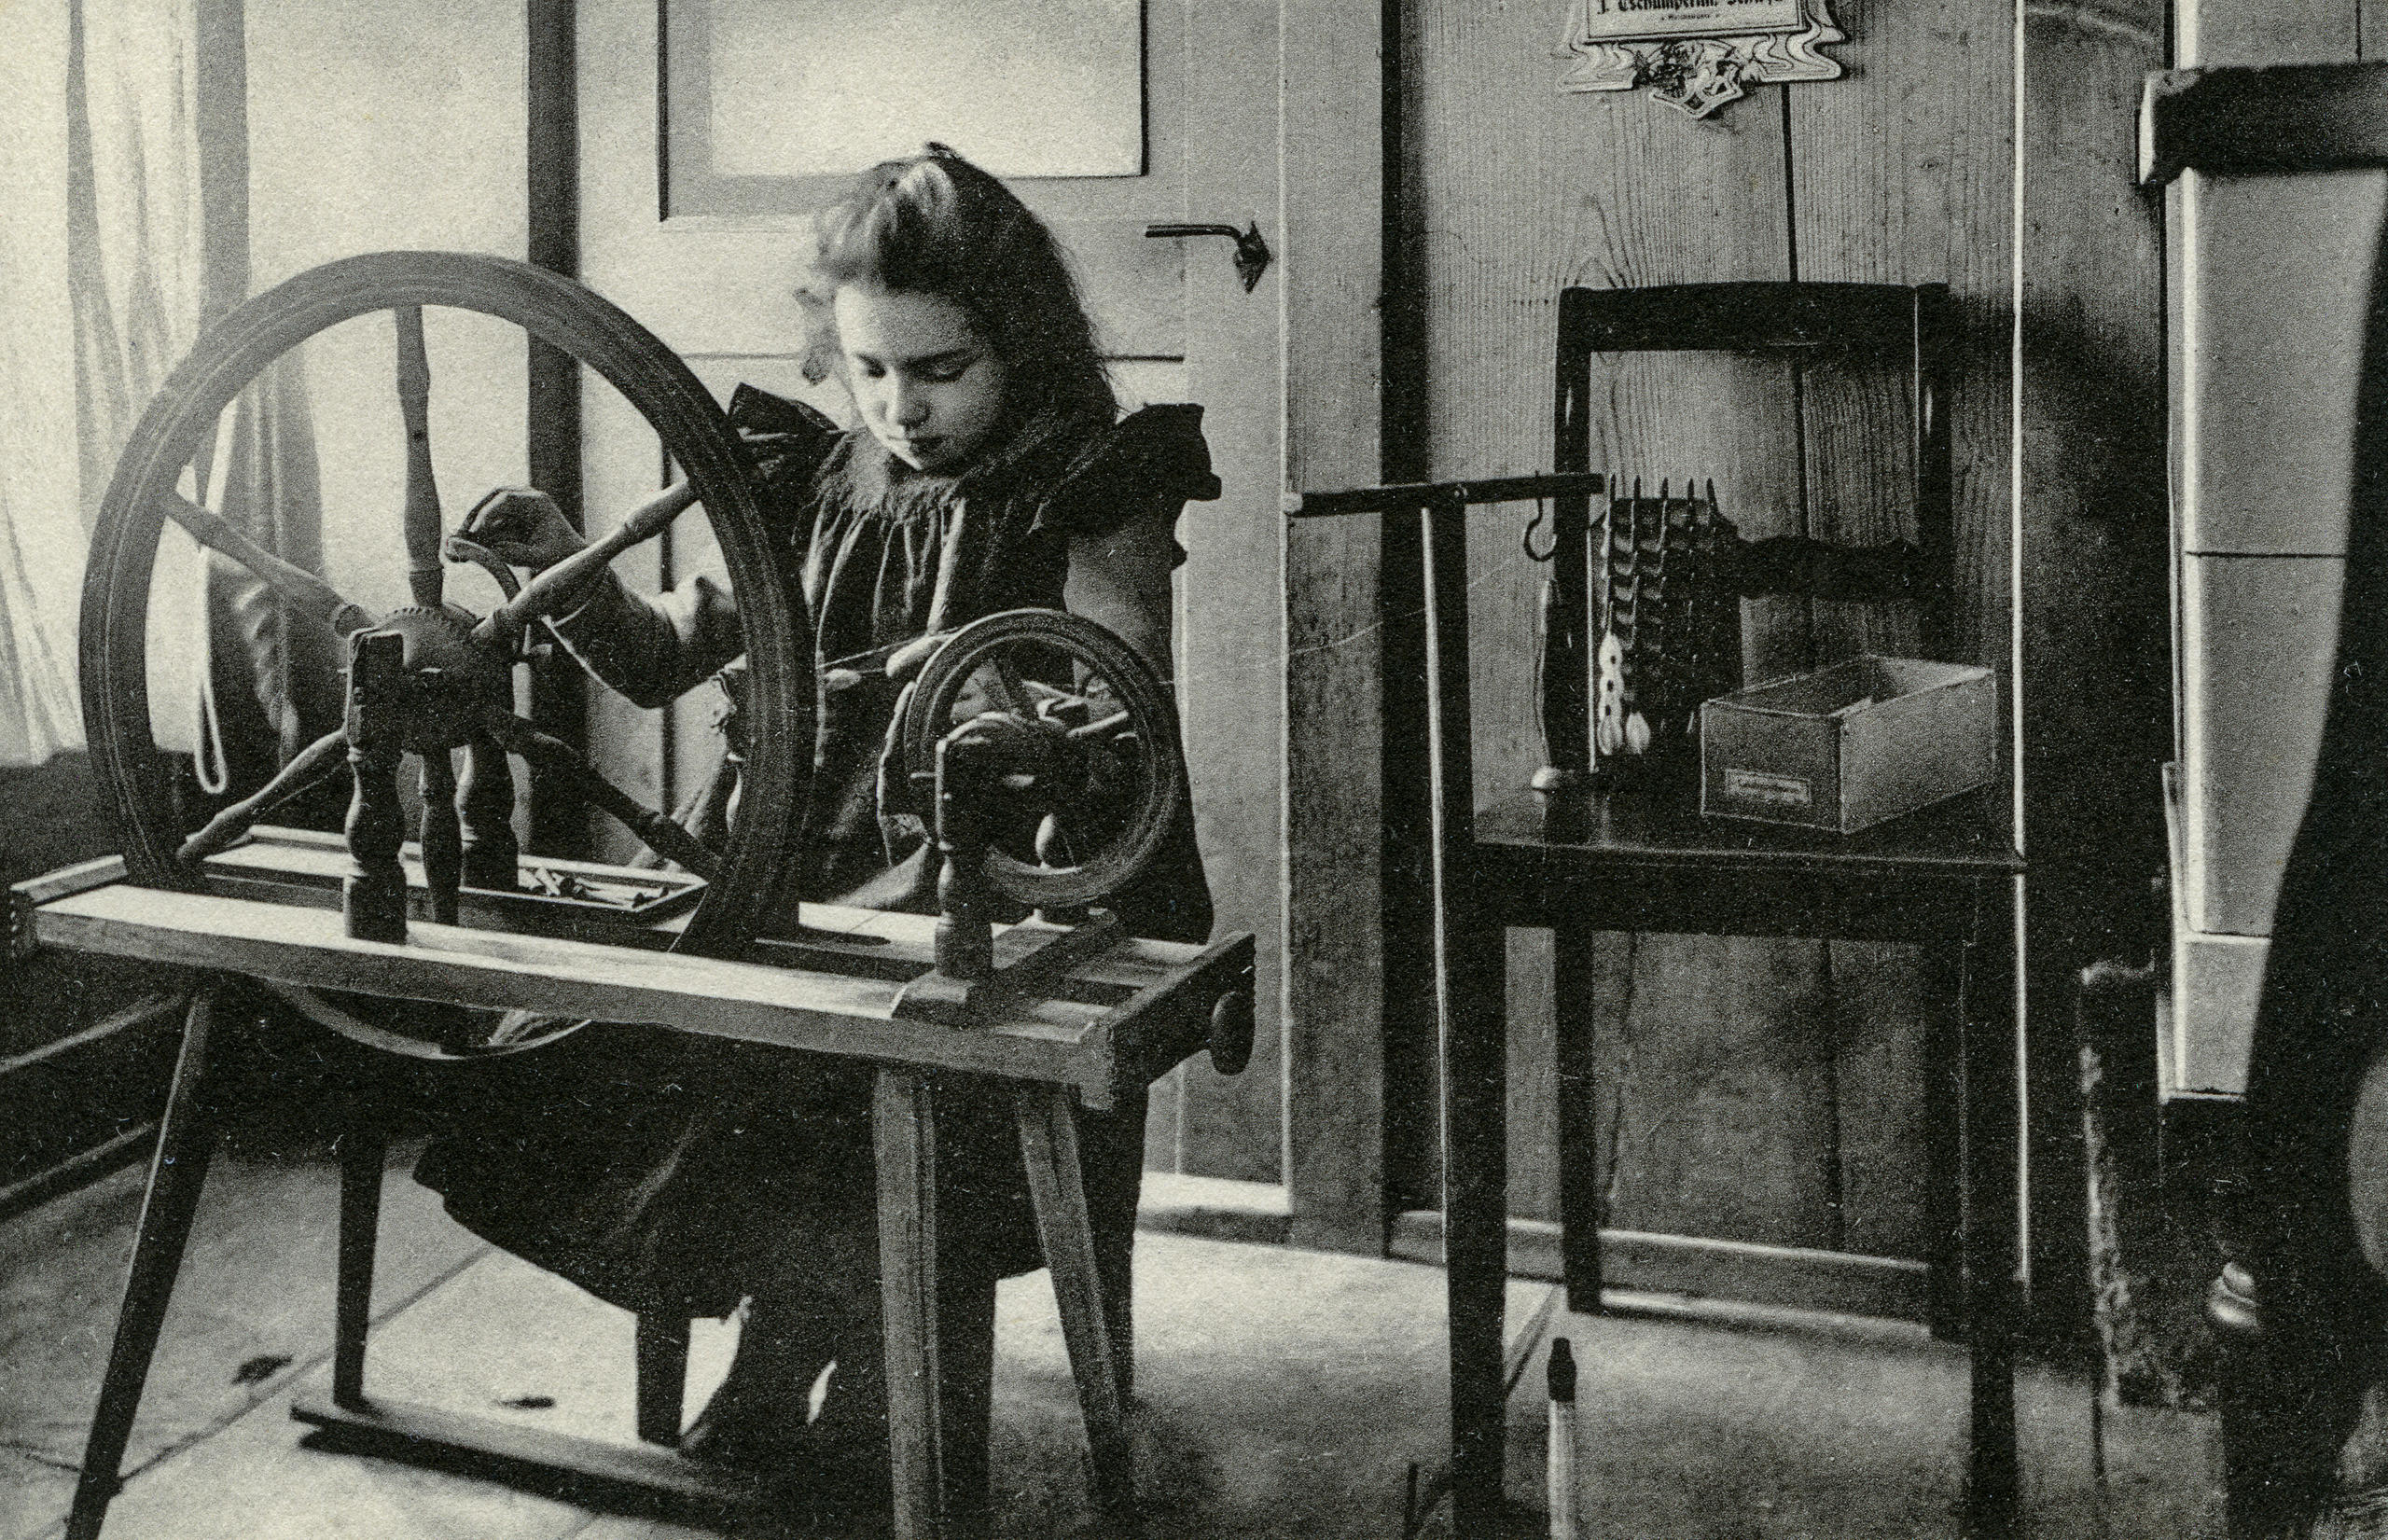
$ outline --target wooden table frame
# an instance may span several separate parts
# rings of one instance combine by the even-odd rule
[[[1253,938],[1244,934],[1204,947],[1120,938],[963,1029],[897,1016],[904,985],[927,967],[935,918],[805,906],[807,924],[844,934],[756,945],[762,963],[667,953],[668,922],[630,945],[417,923],[403,946],[348,938],[338,910],[301,892],[290,902],[132,887],[107,860],[21,884],[10,892],[9,952],[48,947],[181,964],[199,970],[68,1536],[94,1540],[104,1519],[215,1136],[209,1076],[215,998],[228,975],[485,1007],[528,1007],[870,1061],[877,1065],[874,1108],[896,1534],[910,1540],[955,1540],[984,1532],[987,1516],[985,1353],[992,1333],[993,1277],[958,1274],[939,1245],[936,1127],[939,1083],[955,1075],[1009,1083],[1035,1217],[1055,1286],[1090,1450],[1096,1504],[1108,1533],[1132,1534],[1139,1526],[1126,1409],[1131,1372],[1123,1247],[1099,1256],[1078,1158],[1078,1111],[1118,1108],[1209,1040],[1215,1006],[1253,986]],[[346,1442],[501,1476],[533,1474],[552,1487],[631,1489],[702,1511],[749,1511],[765,1499],[762,1482],[652,1449],[614,1447],[367,1395],[365,1347],[384,1142],[370,1129],[343,1143],[333,1395],[293,1409]],[[1050,928],[1024,924],[998,936],[998,963],[1052,940]]]

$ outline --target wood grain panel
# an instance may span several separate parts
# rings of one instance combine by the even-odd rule
[[[2381,25],[2379,0],[2298,0],[2293,4],[2201,4],[2187,0],[2178,7],[2177,46],[2181,64],[2266,64],[2351,60],[2358,57],[2359,39],[2367,31],[2376,36]]]
[[[1284,1029],[1287,1171],[1297,1240],[1307,1245],[1377,1254],[1384,1235],[1383,1162],[1385,961],[1380,839],[1385,804],[1376,740],[1384,705],[1380,529],[1374,520],[1289,521],[1284,532],[1286,684]],[[1283,90],[1300,92],[1300,110],[1283,115],[1280,213],[1284,255],[1285,484],[1294,489],[1369,483],[1380,476],[1379,394],[1382,338],[1377,313],[1383,216],[1382,7],[1372,0],[1288,0],[1283,7]]]
[[[1859,88],[1788,93],[1795,236],[1803,280],[1951,284],[1957,327],[1950,405],[1959,586],[1949,630],[1958,659],[2001,665],[2009,654],[2007,333],[2003,319],[2010,270],[2007,219],[2013,119],[2006,11],[1978,0],[1936,0],[1921,5],[1859,0],[1835,10],[1853,39],[1840,52]],[[1931,1170],[1923,1093],[1930,1034],[1948,1002],[1935,997],[1937,975],[1912,948],[1839,942],[1827,948],[1840,1207],[1836,1243],[1879,1255],[1923,1255]],[[1848,359],[1808,368],[1802,396],[1810,534],[1849,545],[1918,538],[1913,507],[1913,402],[1906,371]],[[1894,607],[1818,603],[1813,619],[1814,661],[1824,663],[1865,650],[1916,656],[1927,636],[1919,615]]]
[[[2019,476],[2025,490],[2020,576],[2025,848],[2031,859],[2026,949],[2035,1156],[2031,1181],[2035,1297],[2068,1303],[2083,1299],[2077,1104],[2071,1017],[2078,972],[2095,959],[2144,957],[2163,925],[2147,885],[2165,862],[2158,770],[2171,748],[2160,207],[2132,187],[2134,105],[2145,73],[2165,64],[2166,7],[2159,0],[2102,0],[2092,5],[2025,10],[2021,325]],[[2153,1055],[2153,1023],[2126,1043],[2099,1045],[2111,1072]]]
[[[1633,95],[1559,96],[1542,16],[1422,3],[1406,47],[1414,83],[1409,124],[1418,206],[1411,211],[1424,292],[1432,476],[1520,472],[1550,463],[1549,386],[1560,288],[1792,277],[1781,94],[1768,88],[1709,122],[1692,122]],[[1636,1226],[1805,1244],[1829,1236],[1830,1116],[1806,1020],[1820,975],[1814,944],[1651,937],[1634,946],[1631,992],[1605,991],[1600,1022],[1611,1126],[1624,1131],[1611,1184]],[[1729,355],[1650,354],[1596,360],[1593,465],[1647,479],[1709,478],[1746,534],[1790,533],[1800,528],[1798,424],[1787,364]],[[1485,514],[1471,547],[1479,792],[1515,788],[1544,758],[1533,704],[1534,609],[1540,573],[1518,548],[1526,509]],[[1513,1209],[1550,1213],[1553,1083],[1546,941],[1520,941],[1511,951]],[[1749,607],[1750,653],[1761,672],[1806,653],[1803,607],[1772,603]]]

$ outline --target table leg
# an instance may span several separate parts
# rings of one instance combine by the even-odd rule
[[[1925,1161],[1926,1325],[1936,1339],[1963,1341],[1965,1335],[1965,1186],[1961,1130],[1964,1113],[1964,1045],[1968,1039],[1959,1020],[1965,1008],[1965,978],[1969,943],[1963,941],[1924,949],[1926,998],[1936,1006],[1925,1028],[1924,1075],[1922,1096]]]
[[[164,1112],[108,1362],[66,1528],[67,1540],[95,1540],[120,1481],[120,1467],[215,1143],[215,1112],[208,1084],[213,989],[202,989],[189,1001],[177,1064]]]
[[[336,1294],[333,1397],[337,1406],[354,1410],[365,1406],[364,1377],[371,1307],[371,1294],[387,1137],[379,1126],[346,1130],[340,1140],[340,1209]]]
[[[1504,1525],[1506,1388],[1504,1375],[1504,1308],[1506,1278],[1505,955],[1503,930],[1455,925],[1451,936],[1442,1003],[1446,1249],[1455,1533],[1470,1536],[1497,1536]]]
[[[1089,1443],[1095,1497],[1105,1534],[1124,1540],[1139,1532],[1132,1450],[1127,1425],[1119,1348],[1106,1304],[1079,1158],[1076,1111],[1069,1092],[1056,1086],[1021,1086],[1016,1093],[1020,1145],[1042,1242],[1052,1278]]]
[[[1599,1159],[1593,950],[1598,933],[1586,924],[1562,923],[1552,925],[1554,1008],[1559,1133],[1558,1158],[1563,1274],[1569,1311],[1588,1314],[1601,1313],[1603,1280],[1600,1232],[1605,1219],[1604,1175]]]
[[[939,1369],[936,1130],[933,1089],[927,1075],[890,1066],[877,1072],[874,1115],[886,1387],[894,1506],[894,1533],[898,1540],[945,1540],[943,1491],[945,1454]]]
[[[2020,1533],[2020,1479],[2014,1397],[2014,1338],[2020,1324],[2020,1163],[2023,1138],[2017,1017],[2014,1001],[2014,881],[1993,878],[1981,883],[1975,936],[1967,949],[1962,993],[1963,1067],[1962,1113],[1966,1325],[1971,1364],[1967,1533],[1975,1540],[2002,1540]]]

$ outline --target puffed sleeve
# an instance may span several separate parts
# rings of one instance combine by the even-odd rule
[[[1035,512],[1030,533],[1051,532],[1070,537],[1103,537],[1139,519],[1164,518],[1173,523],[1186,502],[1215,500],[1221,492],[1201,428],[1202,408],[1189,403],[1149,406],[1121,420],[1073,458]]]
[[[767,516],[794,524],[809,496],[814,476],[841,438],[840,429],[827,417],[813,408],[743,382],[736,387],[726,418],[746,451]]]

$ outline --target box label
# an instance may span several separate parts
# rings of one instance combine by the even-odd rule
[[[1812,784],[1804,778],[1747,769],[1729,768],[1724,772],[1724,792],[1729,798],[1775,807],[1807,808],[1813,804]]]

